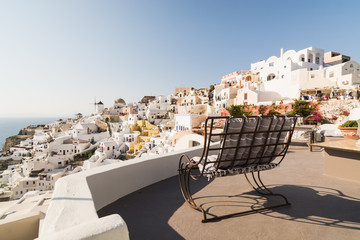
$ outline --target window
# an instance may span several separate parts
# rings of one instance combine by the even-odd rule
[[[315,62],[317,64],[321,63],[320,62],[320,58],[318,57],[316,57]]]
[[[353,68],[353,64],[350,64],[350,68]]]
[[[311,78],[315,78],[315,75],[313,74],[311,74]]]
[[[267,80],[271,80],[275,78],[275,74],[271,73],[273,74],[269,74],[267,78]]]
[[[312,69],[314,68],[310,68],[310,71],[314,70]]]
[[[269,63],[269,67],[273,67],[274,66],[274,62],[270,62],[272,63]]]
[[[247,100],[248,94],[246,92],[244,95],[244,100]]]
[[[303,56],[301,59],[302,62],[305,62],[305,58]]]
[[[35,181],[33,181],[33,184],[35,184]]]
[[[330,72],[329,75],[330,78],[334,77],[334,72]]]
[[[28,182],[26,182],[26,185],[28,185]]]

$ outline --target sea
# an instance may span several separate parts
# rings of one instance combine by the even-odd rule
[[[59,119],[61,118],[58,117],[50,117],[46,118],[0,118],[0,152],[3,147],[7,138],[11,136],[17,135],[21,129],[26,127],[30,125],[44,124],[48,124],[54,122]]]

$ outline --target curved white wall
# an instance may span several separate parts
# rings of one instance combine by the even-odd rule
[[[113,221],[107,221],[102,218],[98,218],[97,211],[120,198],[149,185],[168,178],[177,175],[179,157],[185,152],[189,157],[196,156],[200,156],[202,151],[202,147],[196,147],[185,151],[179,151],[159,156],[153,156],[130,160],[109,165],[103,166],[78,173],[59,179],[56,183],[52,199],[48,209],[40,231],[40,239],[47,239],[50,235],[53,238],[58,238],[66,235],[68,239],[94,239],[94,236],[90,237],[91,234],[86,234],[86,227],[90,233],[93,226],[96,226],[96,238],[107,239],[124,239],[128,239],[128,230],[126,224],[121,217],[115,214],[109,216]]]

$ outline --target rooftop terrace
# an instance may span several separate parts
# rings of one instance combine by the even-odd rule
[[[74,174],[61,178],[57,181],[45,218],[38,210],[16,217],[11,213],[4,219],[0,219],[0,236],[7,239],[32,239],[37,236],[41,239],[131,239],[280,239],[360,239],[360,182],[323,175],[325,153],[316,148],[311,153],[307,147],[295,143],[290,146],[288,153],[280,167],[262,173],[262,179],[273,192],[284,194],[292,204],[290,207],[277,208],[270,211],[235,217],[215,222],[201,223],[202,214],[192,209],[185,204],[180,191],[177,178],[177,167],[180,156],[184,153],[191,157],[201,155],[202,146],[157,156],[150,156],[107,165]],[[214,215],[222,215],[276,204],[283,199],[274,196],[267,199],[257,194],[248,184],[243,175],[216,178],[210,182],[205,178],[192,184],[195,201]],[[345,158],[340,156],[340,160]]]
[[[99,218],[115,213],[120,215],[126,223],[129,231],[130,239],[252,239],[360,239],[360,183],[323,175],[323,159],[321,151],[317,149],[311,153],[305,146],[291,145],[287,155],[280,167],[270,171],[264,171],[262,179],[274,193],[283,193],[293,205],[289,207],[274,209],[270,211],[226,219],[217,222],[201,223],[202,215],[185,204],[180,192],[177,177],[175,176],[148,186],[132,193],[98,210]],[[281,201],[276,197],[272,197],[268,200],[257,194],[248,184],[243,175],[237,175],[229,177],[219,178],[208,182],[206,178],[191,185],[196,202],[215,215],[247,210]]]

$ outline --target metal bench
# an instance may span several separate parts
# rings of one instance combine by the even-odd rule
[[[263,171],[272,169],[278,166],[284,158],[288,149],[295,126],[297,117],[277,116],[252,116],[250,117],[208,117],[205,123],[205,135],[204,146],[201,157],[195,157],[191,159],[183,153],[179,161],[179,181],[181,191],[186,203],[192,208],[202,212],[203,216],[202,222],[207,222],[235,216],[258,212],[278,207],[286,206],[291,204],[283,194],[276,194],[269,190],[263,183],[259,175]],[[203,208],[195,203],[190,190],[190,178],[197,180],[203,177],[213,178],[226,176],[235,174],[243,174],[251,186],[259,193],[266,196],[279,196],[286,200],[284,204],[277,205],[236,213],[208,218],[207,213]],[[223,130],[216,132],[215,127],[219,122],[223,122]],[[247,175],[250,172],[254,183],[251,183]],[[220,141],[219,144],[214,144],[214,139]]]

